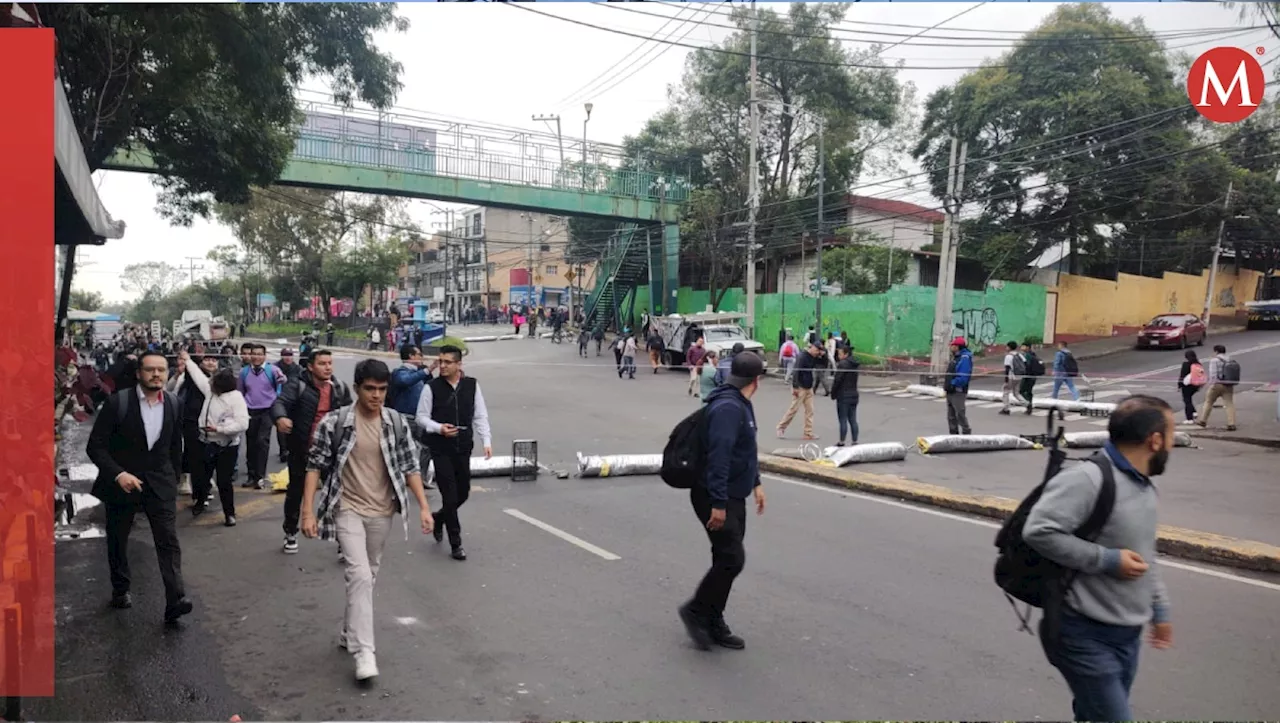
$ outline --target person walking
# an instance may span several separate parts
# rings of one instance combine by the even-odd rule
[[[183,450],[181,409],[173,395],[165,395],[163,390],[168,374],[168,360],[160,353],[144,352],[138,356],[138,385],[114,392],[97,415],[86,446],[87,456],[99,469],[91,493],[104,503],[106,544],[112,591],[111,606],[120,610],[132,607],[128,541],[136,513],[141,510],[147,517],[165,590],[164,622],[170,624],[193,611],[193,604],[186,596],[181,570],[181,552],[176,530],[176,497]]]
[[[281,370],[266,361],[266,347],[260,344],[252,344],[249,356],[249,364],[240,370],[237,385],[248,405],[250,416],[250,424],[246,439],[246,456],[247,480],[242,486],[248,488],[267,489],[269,484],[266,478],[266,468],[271,446],[271,410],[277,399],[279,391],[286,383],[287,379]]]
[[[813,402],[815,389],[818,384],[818,376],[821,372],[822,348],[816,339],[808,343],[805,353],[800,355],[793,370],[792,383],[792,400],[788,409],[778,424],[776,430],[778,439],[785,438],[786,429],[793,420],[802,406],[804,411],[803,426],[803,440],[818,440],[813,428],[814,414]]]
[[[250,421],[248,409],[243,396],[236,387],[236,375],[228,369],[215,369],[210,377],[203,366],[193,364],[185,351],[179,354],[179,367],[194,386],[201,390],[204,401],[198,415],[200,460],[193,477],[195,504],[192,508],[193,517],[206,512],[215,477],[225,526],[232,527],[236,525],[233,478],[232,471],[240,449],[241,441]]]
[[[717,385],[716,380],[718,364],[718,356],[714,350],[708,350],[701,360],[697,369],[699,384],[699,397],[702,403],[706,404]]]
[[[282,551],[287,554],[295,554],[299,550],[297,539],[306,482],[307,466],[310,452],[321,422],[332,411],[352,405],[353,399],[349,386],[333,377],[333,362],[331,350],[317,349],[311,355],[305,370],[299,379],[285,386],[271,408],[271,416],[277,429],[287,434],[287,445],[290,451],[288,469],[288,484],[285,495],[283,528],[284,540]]]
[[[1065,384],[1074,401],[1078,401],[1080,397],[1074,383],[1074,378],[1079,375],[1079,366],[1068,346],[1067,341],[1060,341],[1053,362],[1053,372],[1054,378],[1052,392],[1052,398],[1057,399],[1061,387]]]
[[[665,349],[665,345],[655,326],[650,326],[647,335],[646,346],[653,374],[657,374],[658,370],[662,365],[661,357]]]
[[[623,342],[622,355],[622,364],[618,375],[621,379],[624,373],[628,374],[630,379],[634,380],[636,371],[635,359],[637,351],[637,343],[634,335],[627,334]]]
[[[205,462],[205,449],[201,441],[200,416],[208,394],[207,387],[198,385],[193,376],[198,367],[206,378],[218,370],[217,357],[206,356],[193,363],[186,352],[181,352],[175,366],[176,372],[165,385],[165,390],[173,394],[179,401],[183,412],[182,431],[184,446],[183,464],[179,487],[179,494],[192,494],[193,504],[199,505],[203,500],[196,492],[194,482]],[[187,373],[189,364],[193,373]]]
[[[1169,596],[1158,569],[1157,535],[1159,494],[1151,479],[1164,473],[1174,444],[1175,426],[1172,407],[1159,398],[1142,395],[1122,399],[1111,416],[1101,464],[1073,464],[1049,480],[1023,526],[1023,541],[1042,556],[1074,574],[1060,613],[1040,620],[1040,640],[1047,659],[1064,676],[1073,696],[1073,712],[1076,721],[1133,721],[1129,695],[1136,674],[1143,627],[1150,624],[1149,640],[1154,648],[1165,649],[1172,645]],[[1111,512],[1092,542],[1074,534],[1092,513],[1108,477],[1115,489]]]
[[[678,614],[690,637],[699,649],[708,650],[712,644],[739,651],[746,646],[743,638],[733,633],[725,619],[725,612],[734,581],[745,566],[746,497],[753,496],[758,516],[765,512],[766,499],[758,469],[757,427],[751,399],[759,389],[759,378],[764,372],[763,360],[755,353],[735,355],[726,383],[712,392],[705,407],[706,443],[705,476],[689,490],[691,506],[710,540],[712,562],[691,599],[679,607]]]
[[[388,394],[388,405],[396,411],[406,416],[411,425],[419,451],[419,462],[426,489],[434,489],[434,483],[429,473],[431,459],[426,437],[419,426],[414,423],[420,398],[427,382],[431,380],[433,371],[438,368],[438,364],[433,363],[426,369],[427,362],[418,346],[404,346],[400,352],[402,366],[393,371]]]
[[[408,493],[412,493],[419,510],[419,522],[423,535],[431,533],[435,526],[422,483],[416,446],[403,416],[383,405],[391,376],[385,362],[368,359],[357,364],[354,376],[356,402],[324,415],[309,452],[303,497],[302,533],[309,538],[337,539],[344,552],[346,605],[339,645],[353,655],[356,679],[363,682],[379,675],[375,653],[373,591],[394,514],[402,514],[406,541],[408,537]]]
[[[491,431],[486,403],[477,380],[463,373],[461,348],[448,345],[441,348],[438,360],[440,374],[425,385],[416,412],[416,422],[425,432],[433,463],[442,506],[435,516],[444,530],[437,527],[434,534],[437,544],[443,540],[444,532],[448,533],[452,558],[460,562],[468,559],[462,544],[459,510],[470,496],[470,458],[478,438],[487,460],[492,457]]]
[[[689,349],[686,355],[686,363],[689,368],[689,382],[687,386],[687,394],[692,396],[696,393],[699,387],[699,381],[698,377],[701,369],[702,362],[707,352],[704,337],[699,335]]]
[[[799,347],[794,340],[791,333],[787,333],[784,343],[780,346],[779,356],[784,378],[787,383],[791,382],[793,367],[800,353]]]
[[[280,351],[280,357],[277,367],[285,374],[286,382],[293,382],[300,378],[304,370],[303,366],[294,360],[294,353],[292,349],[286,347]],[[280,464],[287,464],[289,452],[287,442],[287,435],[277,429],[276,434],[279,459]],[[304,358],[310,355],[312,350],[310,331],[304,338],[304,350],[301,352]]]
[[[1197,354],[1194,350],[1187,349],[1184,354],[1185,360],[1182,364],[1179,374],[1178,388],[1184,404],[1185,418],[1183,425],[1194,425],[1196,421],[1196,413],[1194,401],[1195,396],[1208,382],[1208,376],[1204,367],[1199,361]]]
[[[839,432],[839,438],[836,446],[844,446],[847,432],[852,445],[857,445],[859,436],[859,429],[857,421],[857,408],[859,400],[858,379],[859,362],[853,357],[851,347],[840,344],[836,350],[837,361],[835,369],[835,376],[830,394],[831,398],[835,400]]]
[[[1210,384],[1200,413],[1195,422],[1201,427],[1206,427],[1215,402],[1221,399],[1226,409],[1228,431],[1236,431],[1236,411],[1234,403],[1234,390],[1240,379],[1240,365],[1229,357],[1224,345],[1214,345],[1215,356],[1211,358],[1207,376]]]
[[[624,370],[622,361],[624,348],[626,343],[626,337],[628,330],[624,329],[622,333],[615,337],[610,346],[610,348],[614,355],[615,361],[615,368],[618,374],[620,378]]]
[[[1016,372],[1019,376],[1018,394],[1025,402],[1027,406],[1025,414],[1029,416],[1033,414],[1033,398],[1034,388],[1038,379],[1044,373],[1044,366],[1035,353],[1031,349],[1030,344],[1024,341],[1021,345],[1018,357],[1022,372]],[[1019,363],[1015,362],[1016,367]]]
[[[1025,371],[1023,362],[1018,352],[1018,342],[1010,340],[1006,345],[1007,350],[1003,360],[1003,365],[1004,374],[1002,388],[1002,399],[1003,405],[999,413],[1006,416],[1011,414],[1011,402],[1021,400],[1017,393],[1018,381],[1018,376]]]
[[[972,431],[967,417],[966,402],[973,369],[972,353],[967,347],[966,339],[957,336],[951,343],[952,357],[948,365],[943,384],[947,409],[947,421],[950,434],[954,435],[959,434],[970,435]]]

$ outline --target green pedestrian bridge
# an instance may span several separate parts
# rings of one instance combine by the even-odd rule
[[[588,311],[596,321],[617,319],[619,304],[640,280],[635,269],[637,251],[647,266],[657,258],[654,276],[663,285],[655,299],[674,298],[678,286],[679,216],[689,193],[687,174],[657,167],[651,159],[626,157],[621,147],[525,130],[492,126],[411,111],[374,111],[308,101],[299,103],[302,119],[294,150],[277,184],[415,198],[551,214],[615,220],[623,224],[606,257],[601,259]],[[102,167],[111,170],[154,172],[156,167],[148,152],[139,148],[119,152]],[[662,226],[661,243],[655,253],[642,251],[631,239],[642,227]]]

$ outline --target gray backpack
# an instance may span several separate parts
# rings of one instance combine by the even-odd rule
[[[1219,382],[1225,385],[1235,385],[1239,383],[1241,379],[1241,371],[1239,363],[1233,359],[1228,359],[1221,364],[1219,375],[1220,375]]]

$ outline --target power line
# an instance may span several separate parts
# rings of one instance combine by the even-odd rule
[[[840,62],[784,58],[757,54],[757,59],[788,63],[832,67],[843,67],[876,70],[972,70],[1005,67],[997,64],[974,66],[930,66],[886,65],[852,62]],[[521,4],[504,3],[505,6],[525,11],[564,22],[610,33],[641,39],[649,39],[643,35],[628,31],[598,25],[537,10]],[[678,47],[749,58],[751,53],[712,46],[706,46],[668,40],[656,40],[658,42]]]

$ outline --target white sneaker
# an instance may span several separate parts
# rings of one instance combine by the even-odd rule
[[[355,655],[355,676],[358,681],[364,681],[378,676],[378,671],[374,654],[371,652],[363,651]]]
[[[1178,426],[1195,426],[1196,422],[1193,420],[1183,420],[1185,421],[1179,422]]]
[[[189,474],[182,474],[178,489],[178,495],[192,495],[192,488]]]

